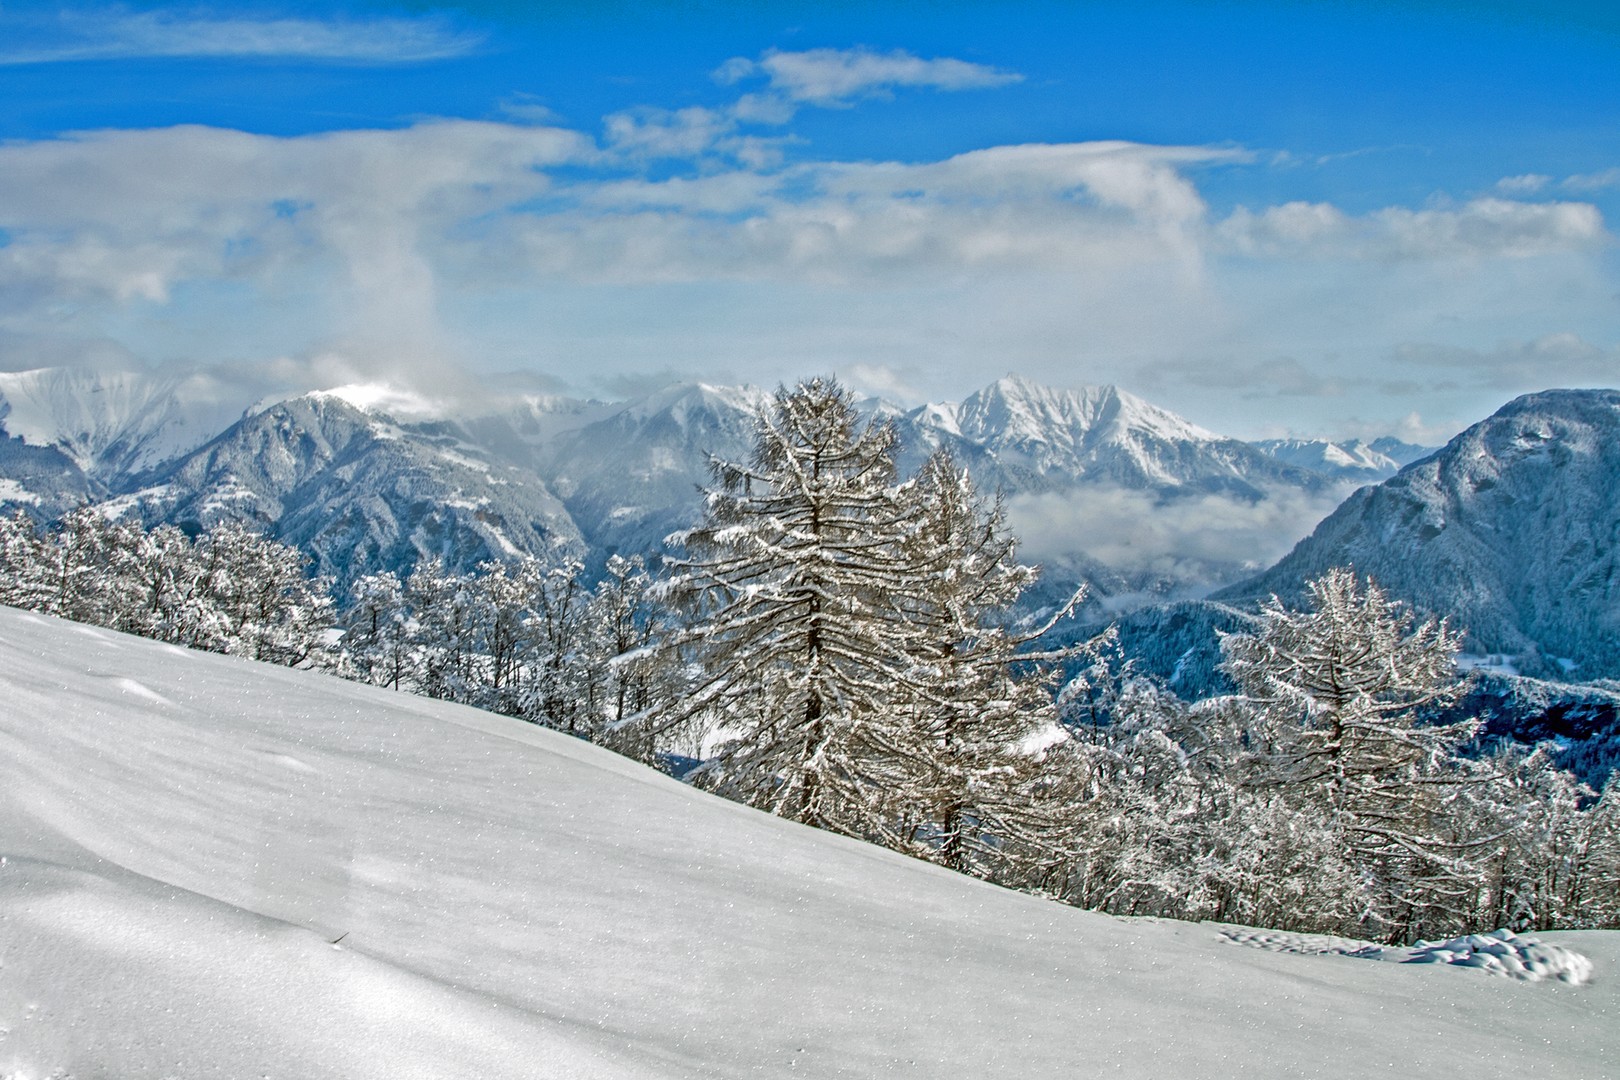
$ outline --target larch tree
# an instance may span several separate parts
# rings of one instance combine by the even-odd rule
[[[1370,581],[1363,584],[1350,570],[1338,568],[1309,583],[1309,609],[1290,612],[1275,598],[1262,607],[1256,632],[1222,637],[1223,668],[1246,700],[1251,720],[1243,781],[1252,787],[1276,789],[1286,798],[1330,813],[1346,852],[1367,877],[1366,906],[1359,929],[1391,940],[1452,928],[1474,902],[1478,871],[1466,861],[1481,841],[1457,835],[1451,815],[1459,787],[1473,781],[1454,766],[1456,751],[1475,731],[1477,723],[1427,724],[1423,712],[1454,701],[1460,685],[1455,671],[1456,637],[1443,622],[1417,619]]]
[[[987,505],[947,449],[931,454],[916,478],[901,490],[907,505],[905,549],[909,582],[894,592],[909,624],[912,673],[900,686],[905,723],[897,728],[901,782],[894,797],[905,837],[917,853],[960,871],[993,876],[1010,851],[1031,849],[1058,823],[1050,800],[1042,797],[1047,778],[1032,744],[1058,733],[1053,692],[1057,662],[1086,650],[1091,643],[1052,653],[1031,653],[1031,647],[1051,625],[1023,631],[1011,623],[1012,607],[1038,576],[1037,568],[1019,563],[999,499]]]
[[[780,391],[757,419],[754,454],[748,463],[713,462],[716,485],[708,494],[704,522],[678,537],[686,554],[669,562],[673,575],[663,586],[686,620],[676,643],[697,674],[679,717],[701,717],[714,726],[713,752],[697,779],[729,796],[818,827],[892,842],[893,818],[882,795],[899,780],[896,693],[911,677],[913,632],[905,619],[902,595],[912,584],[904,545],[906,508],[893,485],[895,432],[888,422],[863,422],[849,393],[832,380],[817,378]]]

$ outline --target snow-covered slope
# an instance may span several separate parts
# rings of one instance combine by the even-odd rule
[[[1281,952],[1334,946],[1211,926],[1108,918],[1024,896],[714,799],[594,747],[507,718],[0,609],[0,1075],[30,1078],[381,1078],[1074,1077],[1607,1077],[1620,1071],[1615,933],[1546,935],[1594,958],[1593,984],[1519,983],[1464,969]]]
[[[1351,565],[1427,611],[1449,615],[1468,635],[1472,652],[1507,655],[1524,675],[1570,675],[1584,679],[1620,676],[1620,390],[1555,390],[1521,397],[1381,485],[1358,491],[1269,572],[1217,595],[1226,599],[1297,595],[1306,580],[1335,565]]]

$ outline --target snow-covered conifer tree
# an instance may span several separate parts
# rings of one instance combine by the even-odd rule
[[[895,727],[901,783],[892,791],[891,804],[913,849],[952,868],[989,875],[1011,852],[1028,848],[1062,819],[1063,812],[1042,796],[1048,780],[1030,743],[1057,734],[1052,685],[1057,655],[1032,656],[1027,647],[1041,635],[1039,630],[1021,633],[1008,624],[1012,606],[1037,577],[1036,568],[1018,563],[999,500],[985,506],[968,475],[944,449],[929,457],[916,479],[901,489],[907,510],[905,550],[909,583],[893,592],[909,626],[913,670],[899,691],[906,722]]]
[[[678,538],[685,550],[666,589],[687,620],[677,643],[699,674],[679,717],[701,716],[715,725],[717,744],[700,781],[739,799],[809,824],[862,836],[885,837],[895,824],[882,796],[898,778],[897,699],[911,675],[913,635],[900,594],[915,586],[904,548],[906,511],[894,488],[894,430],[887,422],[862,423],[850,394],[833,380],[817,378],[781,390],[757,421],[754,453],[749,463],[714,462],[717,485],[708,495],[704,522]]]
[[[1323,808],[1331,814],[1347,851],[1372,883],[1367,910],[1357,931],[1394,939],[1453,929],[1472,905],[1479,872],[1467,860],[1475,841],[1458,835],[1447,817],[1458,785],[1469,781],[1453,766],[1456,749],[1475,731],[1475,723],[1425,724],[1422,710],[1453,701],[1459,685],[1454,666],[1457,638],[1441,621],[1420,622],[1371,582],[1362,585],[1350,570],[1336,569],[1309,583],[1309,609],[1289,612],[1274,598],[1263,607],[1255,633],[1223,637],[1224,668],[1252,712],[1246,784],[1277,789],[1291,801]]]

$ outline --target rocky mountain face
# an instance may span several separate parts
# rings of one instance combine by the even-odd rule
[[[202,530],[225,520],[244,520],[312,555],[317,572],[332,576],[341,587],[360,574],[386,569],[406,571],[423,557],[438,557],[457,569],[519,555],[584,554],[584,543],[566,508],[536,474],[466,440],[458,426],[446,423],[404,425],[357,408],[336,395],[315,393],[280,403],[244,419],[167,469],[156,482],[118,497],[150,524],[164,521]]]
[[[1587,678],[1620,676],[1620,390],[1555,390],[1521,397],[1384,483],[1358,491],[1269,572],[1216,594],[1225,601],[1251,600],[1274,592],[1286,599],[1298,595],[1304,582],[1333,566],[1350,565],[1423,610],[1447,615],[1467,633],[1467,648],[1524,675]]]

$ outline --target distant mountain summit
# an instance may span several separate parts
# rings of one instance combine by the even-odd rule
[[[1431,448],[1405,443],[1390,436],[1368,443],[1358,439],[1336,442],[1326,440],[1276,439],[1256,441],[1250,444],[1263,453],[1283,463],[1316,472],[1331,478],[1364,482],[1377,482],[1394,475],[1400,468],[1433,452]]]
[[[204,443],[243,415],[245,402],[206,374],[157,374],[141,372],[98,372],[78,369],[58,368],[0,373],[0,425],[8,435],[29,445],[56,448],[93,484],[116,489],[126,478],[149,472]]]
[[[245,418],[167,469],[156,481],[119,497],[149,523],[168,522],[204,529],[226,520],[244,521],[311,554],[316,570],[344,584],[359,575],[385,569],[406,571],[422,557],[436,557],[460,569],[525,554],[585,553],[580,535],[566,509],[537,474],[468,441],[457,426],[445,423],[402,424],[380,414],[361,410],[337,394],[315,393],[285,401]]]
[[[1078,483],[1108,483],[1133,490],[1231,492],[1258,499],[1264,494],[1259,485],[1271,483],[1310,488],[1320,486],[1316,475],[1271,458],[1240,441],[1218,435],[1112,385],[1067,389],[1052,388],[1010,375],[964,399],[959,405],[928,405],[906,414],[902,429],[920,448],[952,443],[968,447],[967,465],[980,456],[991,464],[980,484],[992,479],[1005,490],[1023,492],[1059,489]]]
[[[1467,632],[1470,651],[1504,656],[1509,666],[1528,676],[1620,677],[1620,390],[1552,390],[1521,397],[1384,483],[1358,491],[1269,572],[1216,594],[1218,600],[1251,600],[1272,593],[1288,598],[1299,596],[1303,582],[1336,565],[1350,565],[1426,611],[1445,614]]]

